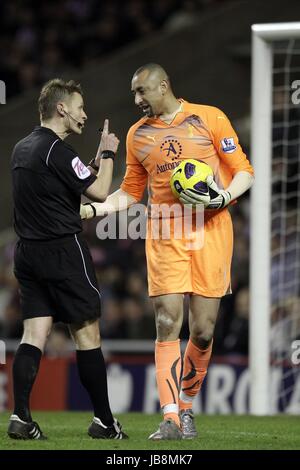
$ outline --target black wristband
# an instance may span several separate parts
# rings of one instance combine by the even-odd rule
[[[93,218],[95,218],[97,214],[96,209],[93,205],[92,203],[85,203],[82,205],[87,205],[91,206],[91,207],[93,211]]]
[[[99,168],[96,164],[95,158],[93,158],[89,163],[88,165],[98,172],[99,170]]]
[[[107,159],[112,158],[110,159],[114,160],[116,154],[114,154],[116,153],[110,150],[104,150],[103,152],[102,150],[101,157],[103,159]]]

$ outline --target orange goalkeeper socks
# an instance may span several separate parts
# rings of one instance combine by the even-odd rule
[[[211,355],[213,340],[207,349],[203,350],[199,348],[190,340],[189,340],[185,351],[183,365],[183,376],[181,380],[180,398],[179,402],[180,410],[192,409],[192,402],[197,393],[199,392],[206,374]]]
[[[181,365],[180,340],[179,339],[175,341],[157,342],[156,340],[155,349],[156,376],[161,408],[162,406],[164,414],[164,419],[173,419],[179,427],[179,415],[178,417],[179,408],[178,404],[179,398],[179,393]]]

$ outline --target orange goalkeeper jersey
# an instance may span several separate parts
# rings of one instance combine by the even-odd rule
[[[240,171],[246,171],[253,174],[253,169],[239,144],[238,138],[228,119],[224,113],[217,108],[209,106],[189,103],[182,100],[181,111],[177,113],[173,121],[169,125],[158,118],[152,118],[144,117],[130,128],[127,137],[127,153],[126,162],[127,166],[121,189],[134,197],[138,201],[142,199],[147,182],[149,197],[148,206],[149,210],[152,204],[163,204],[172,205],[178,201],[173,195],[170,188],[170,181],[171,173],[182,160],[191,158],[201,160],[210,165],[214,172],[214,178],[220,188],[227,188],[234,175]]]

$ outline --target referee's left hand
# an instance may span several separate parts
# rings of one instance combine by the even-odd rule
[[[91,206],[92,204],[90,203],[86,203],[88,204],[81,204],[80,207],[80,216],[82,220],[93,218],[95,215],[95,213],[92,207]]]

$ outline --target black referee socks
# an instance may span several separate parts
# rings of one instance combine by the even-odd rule
[[[108,397],[106,368],[101,348],[97,348],[92,350],[82,351],[76,351],[77,355],[77,362],[80,378],[90,397],[94,408],[94,415],[101,420],[104,425],[111,426],[114,422],[109,403]],[[40,361],[42,354],[41,349],[29,344],[24,343],[19,346],[14,359],[13,368],[14,400],[15,404],[14,413],[22,420],[28,422],[32,421],[29,407],[30,393],[39,369]]]
[[[110,408],[108,396],[106,367],[101,349],[100,347],[95,349],[82,351],[77,349],[77,362],[80,378],[83,385],[86,389],[92,402],[94,409],[94,416],[100,419],[103,424],[110,427],[114,421]]]
[[[22,343],[19,347],[14,358],[13,369],[13,376],[14,398],[15,405],[14,412],[20,419],[27,422],[31,422],[32,420],[29,407],[30,393],[38,371],[42,353],[40,349],[30,344]]]

